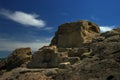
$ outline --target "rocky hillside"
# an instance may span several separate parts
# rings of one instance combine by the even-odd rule
[[[45,46],[41,48],[33,54],[30,48],[21,48],[17,49],[10,54],[7,59],[0,61],[0,80],[120,80],[120,28],[114,29],[110,31],[104,33],[100,33],[100,30],[98,25],[92,22],[83,20],[81,21],[67,23],[60,25],[51,42],[49,46]]]

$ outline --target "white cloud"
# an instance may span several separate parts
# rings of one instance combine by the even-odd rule
[[[46,45],[49,45],[49,42],[38,41],[34,42],[22,42],[18,41],[4,40],[0,40],[0,51],[12,51],[16,49],[16,48],[27,47],[31,47],[32,49],[32,51],[36,51],[40,48]]]
[[[9,19],[14,21],[23,25],[36,27],[39,28],[44,27],[46,25],[45,21],[44,21],[41,19],[37,19],[39,16],[36,14],[31,14],[20,11],[17,11],[13,12],[8,10],[2,9],[1,11],[0,9],[0,14],[8,18]]]
[[[102,32],[111,31],[115,26],[100,26],[101,33]]]

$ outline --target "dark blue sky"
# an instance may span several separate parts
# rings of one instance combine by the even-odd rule
[[[57,29],[60,24],[67,22],[82,20],[89,20],[96,23],[101,27],[102,31],[104,31],[112,29],[113,27],[120,26],[120,22],[119,24],[120,18],[120,4],[119,6],[120,0],[0,0],[0,56],[3,56],[4,52],[14,50],[15,48],[22,47],[32,47],[33,51],[38,49],[39,48],[44,45],[48,45],[51,39],[54,35],[54,33]]]

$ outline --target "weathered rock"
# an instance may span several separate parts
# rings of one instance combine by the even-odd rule
[[[68,56],[72,57],[79,56],[83,53],[85,52],[89,52],[90,50],[88,46],[88,48],[84,46],[85,47],[77,48],[73,48],[68,50]]]
[[[6,67],[7,62],[6,58],[5,60],[0,61],[0,71],[6,69],[7,65]]]
[[[31,61],[29,62],[28,67],[31,68],[48,68],[57,67],[59,63],[59,57],[57,53],[57,48],[54,46],[48,47],[50,46],[47,46],[40,49],[40,50],[34,53]]]
[[[101,60],[98,58],[89,58],[84,60],[79,64],[73,65],[73,68],[72,69],[68,69],[68,70],[62,73],[58,74],[55,76],[55,80],[120,80],[120,64],[115,61],[112,59],[107,59]]]
[[[52,40],[50,45],[55,45],[59,48],[67,48],[71,47],[69,48],[81,47],[83,43],[87,43],[91,42],[92,38],[96,36],[100,33],[100,30],[98,26],[94,23],[87,21],[77,21],[79,22],[74,22],[62,24],[63,25],[59,26],[59,28],[54,37]]]
[[[63,69],[67,68],[72,64],[69,62],[62,62],[64,63],[60,63],[58,66],[58,67]]]
[[[9,72],[5,72],[1,77],[0,75],[0,80],[53,80],[49,77],[47,77],[43,72],[42,74],[43,71],[47,73],[45,74],[48,74],[47,69],[46,71],[44,70],[36,70],[34,69],[32,70],[24,68],[17,68],[12,70]],[[50,71],[49,70],[49,72],[50,72]]]
[[[115,78],[115,80],[120,80],[118,79],[120,79],[120,67],[119,63],[116,62],[112,59],[97,60],[94,60],[93,58],[91,59],[85,60],[81,63],[82,64],[77,67],[76,68],[75,72],[79,74],[80,77],[78,78],[81,80],[92,80],[90,79],[97,80],[112,80],[112,79],[114,80],[113,78],[114,78]],[[107,79],[111,76],[112,76],[114,77],[112,78],[110,79]]]
[[[99,42],[101,42],[105,40],[105,37],[101,36],[97,36],[99,37],[95,37],[92,39],[92,43]]]
[[[8,56],[6,60],[6,64],[4,65],[5,69],[10,70],[14,68],[19,67],[29,61],[30,61],[30,60],[32,56],[32,52],[30,48],[20,48],[18,49],[17,49],[14,51]]]
[[[102,59],[105,58],[109,58],[114,55],[115,55],[120,52],[120,32],[114,31],[113,29],[112,31],[106,32],[101,35],[104,37],[105,37],[104,40],[100,42],[98,41],[91,43],[91,49],[93,50],[93,54],[97,55],[98,56]],[[116,32],[117,34],[114,33]]]
[[[67,51],[65,52],[58,52],[58,55],[62,58],[68,57],[68,52]]]
[[[70,64],[74,64],[80,62],[80,58],[78,57],[63,57],[62,59],[61,57],[61,61],[60,59],[61,63],[67,62],[70,62]]]
[[[62,79],[67,80],[120,80],[120,34],[119,29],[114,29],[114,30],[100,34],[102,35],[100,36],[95,37],[91,43],[90,47],[92,51],[90,55],[93,55],[89,57],[82,60],[80,64],[75,64],[72,69],[64,72],[57,75],[56,74],[55,80],[59,79],[60,80],[64,80]],[[74,53],[78,53],[77,51],[73,51]],[[81,54],[76,54],[77,56]],[[84,53],[85,55],[87,54],[85,53]],[[69,53],[68,56],[70,56]],[[73,53],[72,56],[74,55]]]
[[[87,21],[79,21],[77,22],[67,23],[60,26],[54,37],[51,42],[50,46],[46,46],[41,48],[33,54],[32,58],[28,64],[27,67],[32,69],[18,70],[18,69],[9,72],[3,71],[1,69],[0,76],[0,80],[27,80],[25,79],[33,80],[31,79],[38,80],[65,80],[120,80],[120,28],[118,29],[114,29],[111,31],[106,32],[99,35],[100,30],[99,29],[97,25],[91,22]],[[22,52],[20,52],[15,50],[2,64],[0,61],[0,69],[7,68],[10,66],[10,70],[11,69],[15,67],[23,66],[22,64],[27,61],[29,61],[26,56],[24,57],[20,55],[17,54]],[[26,51],[22,51],[24,52],[28,55],[31,56]],[[32,68],[37,68],[39,69],[34,69]]]
[[[116,28],[118,29],[113,29],[113,30],[102,33],[101,36],[104,36],[106,38],[116,35],[120,35],[120,28]]]

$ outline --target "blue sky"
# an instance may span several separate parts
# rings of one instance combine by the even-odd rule
[[[5,56],[12,51],[17,48],[22,47],[31,47],[33,51],[35,51],[44,45],[48,45],[59,25],[63,23],[68,22],[82,20],[88,20],[97,23],[100,27],[102,31],[110,30],[113,28],[120,26],[120,22],[119,24],[120,18],[120,7],[119,2],[120,4],[120,0],[0,0],[0,56]]]

